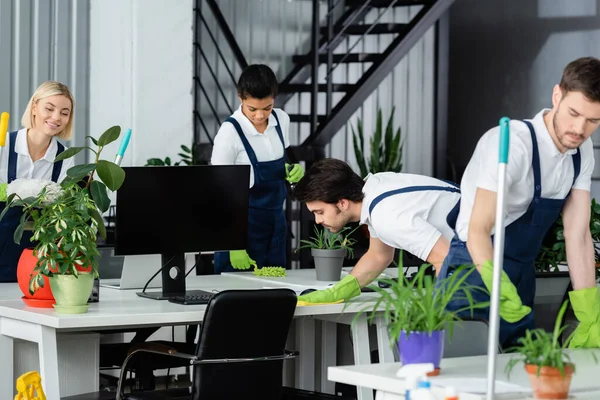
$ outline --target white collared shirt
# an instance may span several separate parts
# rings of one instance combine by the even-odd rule
[[[240,125],[259,162],[263,162],[276,160],[284,156],[284,148],[278,135],[276,129],[277,121],[273,115],[273,111],[277,113],[286,149],[289,145],[289,132],[290,118],[283,110],[275,108],[269,116],[267,127],[264,133],[259,133],[251,122],[242,112],[240,106],[232,116]],[[251,165],[249,158],[241,140],[234,127],[231,123],[225,122],[221,126],[215,138],[211,160],[211,165]],[[254,174],[253,167],[251,166],[250,181],[250,188],[254,183]]]
[[[531,121],[535,130],[540,160],[541,194],[543,198],[564,199],[572,188],[590,191],[591,178],[594,167],[594,153],[592,141],[590,137],[580,145],[581,161],[580,173],[573,187],[574,170],[572,156],[576,153],[575,149],[561,153],[552,140],[543,118],[548,109],[542,109]],[[529,129],[524,122],[517,120],[510,120],[509,158],[506,170],[505,227],[519,218],[527,211],[533,198],[534,190],[534,182],[532,162],[532,143]],[[468,227],[474,202],[477,187],[497,192],[498,157],[499,147],[499,127],[496,126],[484,134],[480,139],[465,171],[461,183],[462,196],[460,213],[457,222],[457,230],[460,240],[467,241]]]
[[[33,162],[30,156],[27,141],[27,129],[22,129],[18,131],[15,145],[15,151],[17,154],[17,168],[16,179],[38,179],[51,180],[57,148],[57,139],[53,137],[45,154],[41,159]],[[10,135],[7,134],[6,142],[4,147],[0,147],[0,183],[7,183],[10,139]],[[58,181],[59,184],[66,176],[66,171],[74,165],[74,158],[64,159]]]
[[[460,199],[459,193],[440,190],[408,192],[387,197],[375,206],[371,215],[369,215],[369,208],[373,200],[382,193],[397,189],[414,186],[431,186],[454,187],[445,182],[431,177],[419,175],[402,173],[384,172],[367,176],[363,189],[364,197],[361,209],[361,224],[367,224],[371,237],[377,238],[389,246],[405,250],[425,261],[434,245],[442,235],[450,241],[454,235],[453,229],[447,225],[447,216]]]

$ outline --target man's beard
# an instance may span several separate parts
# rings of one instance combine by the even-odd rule
[[[552,120],[554,132],[556,137],[558,141],[564,148],[569,149],[577,149],[582,142],[579,144],[575,144],[569,141],[568,140],[569,135],[581,136],[573,132],[562,131],[557,121],[557,116],[559,112],[559,107],[554,115]]]

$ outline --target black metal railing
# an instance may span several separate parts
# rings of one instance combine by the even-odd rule
[[[194,143],[202,143],[202,131],[208,143],[213,144],[213,137],[210,132],[200,110],[201,105],[205,104],[217,122],[221,119],[200,76],[203,66],[207,69],[211,78],[226,106],[230,114],[233,113],[233,109],[217,76],[203,48],[202,33],[206,32],[207,36],[223,64],[231,81],[235,87],[236,80],[230,67],[230,61],[226,59],[218,41],[209,26],[203,10],[203,3],[205,3],[235,59],[240,68],[244,69],[248,64],[224,16],[215,0],[195,0],[194,13],[194,72],[194,124]]]

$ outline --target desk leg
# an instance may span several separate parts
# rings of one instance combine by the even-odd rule
[[[355,365],[364,364],[370,364],[370,348],[367,316],[361,315],[356,321],[355,323],[351,324],[351,329],[353,341],[353,345],[354,361]],[[358,396],[358,400],[373,400],[373,390],[365,387],[357,387]]]
[[[16,392],[15,387],[15,381],[13,381],[14,374],[13,371],[14,349],[14,339],[11,337],[0,333],[0,398],[5,399],[13,399]],[[0,320],[0,325],[3,323]]]
[[[333,394],[335,393],[335,383],[327,380],[327,371],[329,366],[337,366],[337,324],[333,322],[323,320],[321,323],[321,355],[320,359],[321,365],[320,391],[324,393]]]
[[[315,390],[315,374],[314,370],[315,362],[315,341],[316,337],[315,332],[315,320],[310,317],[296,318],[296,342],[298,347],[299,353],[298,361],[296,371],[296,381],[298,389],[311,390]]]
[[[52,328],[44,326],[40,326],[39,343],[38,341],[39,351],[40,373],[42,380],[42,385],[47,398],[50,399],[60,399],[60,394],[59,369],[56,332],[56,330]]]
[[[388,336],[387,324],[382,316],[379,316],[375,318],[377,337],[379,360],[380,363],[391,363],[395,362],[394,354],[390,346],[389,335]]]

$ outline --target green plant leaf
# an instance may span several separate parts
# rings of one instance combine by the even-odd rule
[[[116,140],[117,140],[120,134],[121,130],[120,126],[113,126],[109,128],[100,136],[100,137],[97,142],[97,145],[103,147],[110,143],[111,143]]]
[[[151,158],[146,161],[146,166],[164,166],[165,164],[165,163],[162,159],[158,158]]]
[[[94,145],[98,146],[98,140],[97,140],[93,137],[89,135],[85,137],[88,138],[94,143]]]
[[[392,166],[392,152],[396,151],[392,144],[393,142],[393,136],[394,132],[393,127],[393,122],[395,110],[395,107],[392,107],[391,113],[387,123],[384,144],[385,150],[383,155],[384,157],[383,163],[385,171],[390,171]]]
[[[96,171],[99,177],[110,190],[115,191],[119,189],[124,181],[125,177],[125,173],[123,169],[119,166],[114,163],[104,160],[99,160]]]
[[[91,195],[96,205],[102,212],[106,212],[110,206],[110,200],[107,194],[106,185],[103,183],[96,180],[93,180],[90,185],[90,189]]]
[[[57,156],[55,158],[54,162],[56,162],[64,160],[69,158],[77,154],[81,151],[87,147],[71,147],[67,149],[66,149],[61,153]]]
[[[96,220],[98,228],[98,232],[100,236],[103,240],[106,240],[107,238],[106,225],[105,227],[104,221],[101,215],[97,210],[98,209],[92,209],[94,210],[89,210],[91,211],[91,215],[94,220]],[[93,180],[92,184],[95,182]]]
[[[79,180],[87,175],[96,169],[97,165],[96,163],[88,163],[90,164],[85,164],[74,166],[68,169],[67,172],[67,176]]]
[[[181,145],[181,148],[184,152],[189,153],[191,154],[192,152],[192,150],[188,147],[184,145]]]
[[[366,164],[363,151],[364,151],[364,143],[362,135],[362,131],[363,130],[359,129],[358,137],[358,139],[353,127],[351,127],[353,138],[353,144],[355,155],[356,160],[360,170],[361,176],[364,178],[368,174],[368,170]],[[359,147],[358,140],[360,140],[360,145]],[[359,119],[359,128],[361,127]]]

